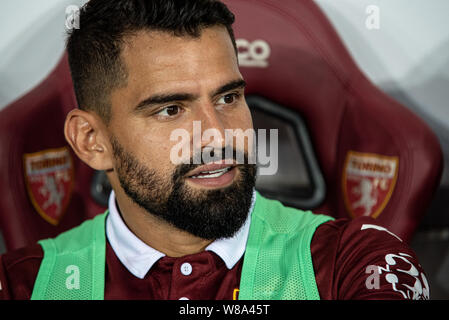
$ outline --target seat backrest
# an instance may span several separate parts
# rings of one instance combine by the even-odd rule
[[[241,71],[248,84],[246,95],[258,95],[301,115],[305,122],[326,186],[324,201],[313,210],[340,217],[372,216],[404,240],[409,241],[426,210],[440,180],[442,168],[442,154],[437,138],[426,124],[406,108],[385,94],[370,82],[357,66],[328,20],[316,4],[310,0],[224,0],[236,16],[235,32],[238,44]]]
[[[104,207],[98,205],[90,196],[90,188],[93,171],[76,157],[64,139],[63,127],[66,114],[76,107],[76,103],[66,55],[48,77],[39,85],[21,98],[0,111],[0,181],[0,227],[8,250],[31,244],[40,239],[54,236],[79,224],[86,219],[104,211]]]
[[[442,168],[442,156],[438,141],[427,125],[407,109],[386,95],[372,84],[357,67],[329,22],[312,0],[225,0],[236,15],[235,33],[238,40],[241,70],[248,84],[247,94],[260,96],[281,108],[294,112],[303,118],[326,186],[326,192],[320,204],[316,203],[312,209],[337,217],[372,216],[406,241],[410,239],[423,215],[438,184]],[[106,207],[93,200],[91,189],[94,172],[73,154],[62,135],[65,116],[76,104],[66,56],[65,55],[54,71],[36,88],[0,112],[0,172],[1,176],[0,227],[9,250],[33,243],[40,239],[54,236],[103,211]]]

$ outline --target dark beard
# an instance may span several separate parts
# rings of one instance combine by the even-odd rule
[[[179,229],[201,238],[211,240],[232,237],[241,227],[248,217],[254,187],[256,180],[256,165],[248,163],[246,154],[245,156],[245,164],[238,165],[240,175],[233,184],[223,189],[198,191],[193,190],[186,185],[184,175],[201,165],[195,164],[181,164],[176,167],[171,179],[162,177],[152,170],[143,165],[130,153],[125,151],[115,138],[110,138],[117,164],[117,173],[120,184],[127,195],[137,204],[151,214],[160,218]]]

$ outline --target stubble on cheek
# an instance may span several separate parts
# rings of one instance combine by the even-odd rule
[[[146,167],[137,160],[134,155],[124,150],[116,138],[112,137],[111,142],[116,162],[116,169],[118,178],[121,186],[127,194],[133,198],[141,198],[150,196],[155,203],[163,204],[167,201],[173,188],[172,180],[168,174],[158,174],[156,170],[152,169]]]

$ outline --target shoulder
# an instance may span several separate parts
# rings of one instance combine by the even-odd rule
[[[322,223],[332,219],[330,216],[314,213],[310,211],[305,211],[292,207],[286,206],[277,200],[265,198],[258,194],[258,196],[253,214],[257,218],[261,220],[271,229],[275,232],[288,233],[294,233],[301,232],[305,229],[313,230]]]
[[[60,234],[54,238],[46,239],[37,244],[27,247],[8,252],[0,257],[0,299],[30,299],[33,289],[44,255],[43,245],[47,250],[56,250],[57,253],[72,252],[91,246],[94,241],[101,241],[105,239],[104,232],[104,225],[107,212],[100,214],[93,218],[85,221],[81,224]]]
[[[376,248],[392,244],[402,246],[407,246],[400,237],[381,225],[374,219],[370,217],[361,217],[353,219],[340,219],[329,221],[318,227],[315,237],[318,242],[320,237],[326,237],[338,238],[340,243],[346,246],[351,246],[359,244],[361,248],[360,244],[367,245],[375,245]]]
[[[34,245],[11,251],[0,256],[0,284],[1,288],[0,293],[0,299],[30,299],[36,277],[38,273],[43,256],[43,252],[42,247],[38,244],[34,244]]]
[[[396,235],[377,223],[375,219],[367,217],[361,217],[352,220],[346,219],[340,219],[322,224],[317,230],[312,241],[311,250],[317,281],[321,295],[333,299],[429,299],[429,286],[423,270],[413,250]],[[328,275],[333,274],[332,280]]]

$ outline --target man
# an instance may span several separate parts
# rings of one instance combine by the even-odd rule
[[[246,131],[252,128],[252,120],[244,98],[245,83],[239,71],[232,25],[234,17],[221,2],[210,0],[91,0],[80,10],[80,29],[71,32],[67,43],[70,65],[79,107],[67,116],[65,128],[66,139],[78,156],[92,168],[105,171],[113,189],[107,212],[54,239],[45,240],[34,246],[7,253],[1,259],[0,268],[1,294],[4,299],[368,299],[417,299],[429,297],[428,283],[414,253],[397,237],[368,218],[335,221],[328,217],[285,207],[278,202],[265,199],[255,191],[256,167],[250,162],[253,146],[251,138],[242,144],[234,143],[242,137],[238,135],[231,141],[224,138],[226,130]],[[189,139],[181,145],[192,152],[179,157],[179,141],[173,138],[173,131],[188,132]],[[200,123],[202,132],[215,132],[195,139],[195,123]],[[203,161],[208,153],[214,157],[220,155],[215,161]],[[238,155],[244,155],[244,163],[237,161]],[[226,158],[231,144],[232,158]]]

